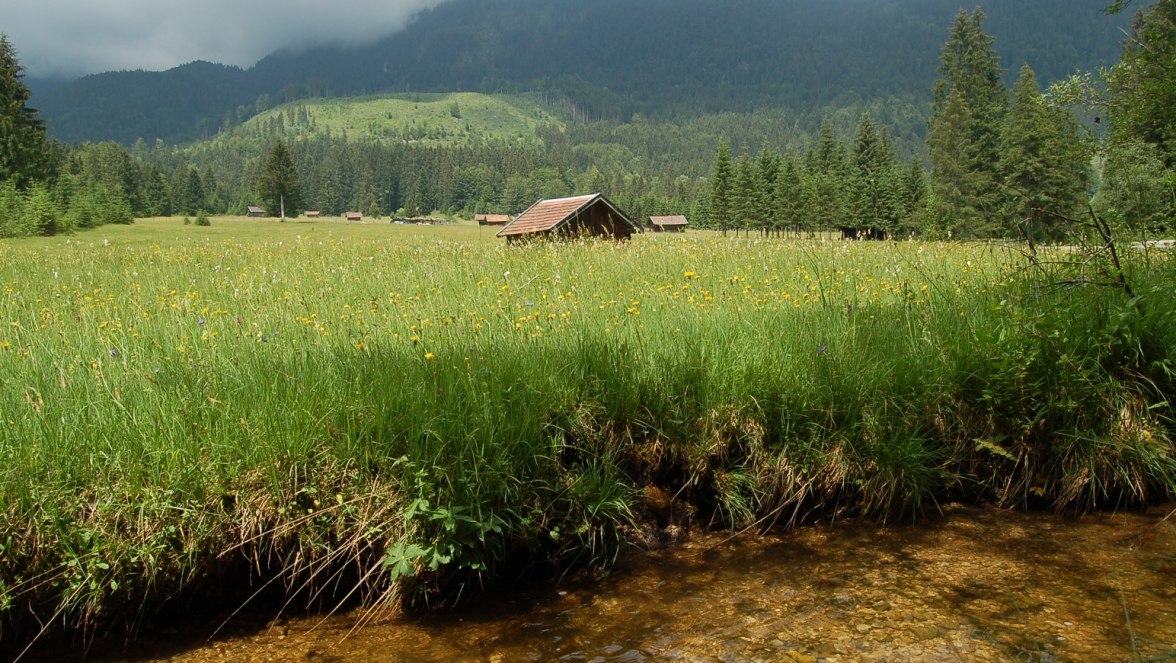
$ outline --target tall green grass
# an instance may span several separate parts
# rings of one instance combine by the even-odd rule
[[[1135,300],[1110,287],[1060,287],[1027,272],[1017,251],[987,245],[757,241],[700,235],[506,248],[467,228],[404,229],[387,225],[287,224],[220,220],[201,230],[158,221],[57,240],[0,243],[0,621],[5,642],[22,641],[46,629],[124,624],[180,595],[218,597],[226,579],[245,579],[328,609],[351,598],[376,606],[452,599],[526,567],[606,566],[627,542],[644,541],[655,517],[640,495],[649,485],[663,489],[703,526],[762,528],[854,513],[883,519],[915,517],[948,500],[1081,510],[1172,498],[1176,482],[1170,401],[1173,390],[1173,262],[1162,255],[1131,262]]]

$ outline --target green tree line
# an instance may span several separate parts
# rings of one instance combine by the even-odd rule
[[[1071,82],[1042,93],[1033,67],[1023,64],[1011,90],[1006,87],[993,38],[983,31],[984,11],[959,11],[943,49],[926,141],[930,172],[925,172],[918,158],[899,163],[889,136],[865,113],[850,144],[838,140],[830,122],[824,122],[814,145],[802,154],[789,148],[782,153],[765,143],[757,159],[745,151],[734,161],[725,141],[714,157],[707,203],[699,222],[726,231],[811,232],[841,229],[873,235],[959,238],[1028,237],[1038,241],[1063,241],[1081,230],[1077,220],[1091,210],[1132,231],[1169,232],[1176,217],[1176,179],[1172,172],[1176,147],[1176,77],[1171,65],[1176,41],[1176,0],[1163,0],[1139,12],[1120,63],[1106,73],[1103,88]],[[1076,114],[1086,110],[1079,98],[1096,99],[1100,108],[1084,126]],[[1105,118],[1111,131],[1098,130]]]
[[[124,182],[123,177],[138,170],[122,147],[67,148],[46,139],[45,127],[36,110],[28,106],[29,92],[23,80],[24,70],[11,43],[0,33],[0,238],[34,235],[49,235],[110,223],[129,223],[134,220],[128,193],[135,184]]]
[[[564,126],[539,126],[536,144],[511,144],[471,138],[460,144],[430,146],[404,139],[357,139],[308,131],[307,118],[296,106],[258,133],[233,135],[184,147],[140,140],[128,149],[112,141],[63,146],[45,140],[44,127],[29,107],[13,49],[4,41],[3,91],[4,153],[0,158],[0,231],[5,236],[68,231],[137,217],[242,212],[259,203],[276,216],[286,199],[288,214],[312,208],[331,215],[354,210],[368,215],[495,212],[518,213],[540,198],[601,191],[639,221],[651,214],[686,214],[696,226],[770,234],[850,228],[871,229],[892,237],[1017,237],[1029,232],[1039,239],[1062,239],[1069,231],[1063,219],[1081,214],[1087,202],[1122,225],[1168,231],[1174,211],[1171,58],[1173,0],[1165,0],[1141,9],[1121,60],[1098,85],[1040,88],[1033,68],[1024,65],[1010,90],[981,10],[959,12],[943,47],[930,120],[922,131],[915,97],[826,109],[821,118],[778,109],[658,121],[636,116],[626,121],[571,122]],[[266,162],[280,145],[287,174],[298,186],[274,197],[274,182],[266,183]],[[1090,97],[1096,112],[1079,103],[1078,96]]]
[[[783,151],[765,142],[755,157],[745,150],[735,158],[725,141],[720,145],[713,166],[707,203],[695,209],[693,223],[725,231],[758,232],[765,235],[807,234],[843,228],[873,229],[877,235],[899,236],[913,233],[924,223],[922,215],[928,189],[925,169],[920,159],[910,158],[905,164],[898,159],[886,132],[878,128],[869,114],[862,115],[852,141],[840,140],[829,120],[823,123],[815,143],[803,151],[788,148]]]

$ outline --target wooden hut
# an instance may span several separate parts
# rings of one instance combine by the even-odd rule
[[[479,225],[503,226],[509,223],[510,219],[509,215],[503,214],[476,214],[474,218]]]
[[[362,220],[362,215],[360,212],[350,211],[345,213],[345,219],[350,222],[351,221],[355,221],[357,222]]]
[[[263,208],[256,206],[247,206],[247,216],[252,217],[263,217],[267,214]]]
[[[680,233],[685,232],[688,222],[687,218],[682,215],[672,215],[668,216],[649,216],[651,230],[655,232],[676,232]]]
[[[496,234],[512,242],[522,238],[596,236],[626,239],[639,230],[629,218],[600,193],[565,198],[541,200],[531,206]]]

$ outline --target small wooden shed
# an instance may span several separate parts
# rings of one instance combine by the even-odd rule
[[[626,239],[639,230],[629,218],[600,193],[579,196],[538,201],[526,210],[496,234],[512,242],[521,238],[594,236]]]
[[[266,212],[263,208],[256,206],[247,206],[247,216],[252,217],[262,217],[266,216]]]
[[[474,218],[479,225],[505,225],[509,223],[510,219],[509,215],[503,214],[476,214]]]
[[[362,221],[362,213],[355,211],[350,211],[345,213],[345,219],[348,221]]]
[[[670,215],[666,216],[649,216],[651,230],[655,232],[676,232],[680,233],[685,232],[688,222],[687,218],[682,215]]]
[[[316,210],[306,210],[305,215],[309,218],[317,218],[320,216],[320,212]]]

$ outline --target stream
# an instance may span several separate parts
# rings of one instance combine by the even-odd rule
[[[1069,516],[953,506],[911,524],[882,526],[872,522],[844,521],[765,536],[697,536],[679,546],[647,552],[633,550],[605,580],[577,579],[511,586],[460,608],[363,624],[361,610],[324,618],[299,617],[268,622],[239,618],[210,638],[219,622],[175,627],[141,637],[127,648],[96,643],[86,661],[173,661],[195,663],[238,661],[488,661],[495,663],[518,661],[1103,661],[1176,660],[1176,515],[1170,505],[1137,511]]]

